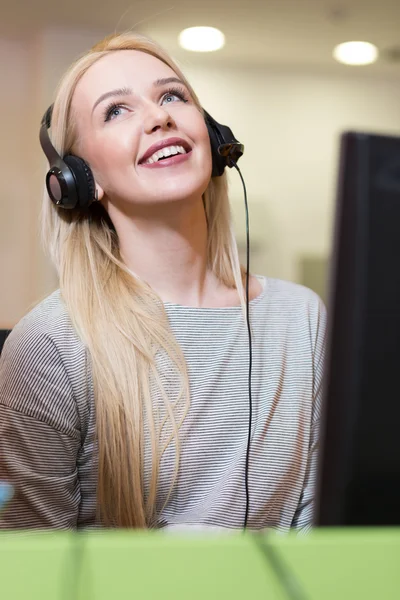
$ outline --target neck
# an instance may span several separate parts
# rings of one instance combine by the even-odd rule
[[[126,265],[138,277],[150,285],[163,301],[192,306],[203,306],[212,302],[212,298],[220,291],[221,285],[207,266],[207,245],[208,237],[206,217],[201,197],[198,202],[173,208],[166,206],[164,211],[157,210],[156,216],[147,214],[129,216],[118,213],[111,216],[119,238],[121,254]]]

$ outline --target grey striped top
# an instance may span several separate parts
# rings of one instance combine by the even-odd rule
[[[6,341],[0,360],[0,479],[15,483],[16,495],[0,518],[0,529],[19,528],[73,528],[95,526],[96,476],[95,409],[91,374],[86,350],[72,326],[60,294],[57,290],[20,321]],[[263,292],[249,304],[253,334],[253,415],[249,475],[250,509],[248,525],[252,529],[272,527],[286,532],[289,528],[307,528],[312,520],[319,423],[325,328],[325,309],[318,295],[300,285],[269,278],[262,278]],[[166,304],[166,311],[173,331],[182,348],[188,365],[192,404],[182,427],[181,463],[176,484],[166,506],[158,514],[157,527],[241,529],[245,511],[245,465],[248,431],[249,402],[248,395],[248,342],[246,326],[241,307],[195,308]],[[169,489],[174,465],[172,450],[162,458],[158,498],[160,508]]]

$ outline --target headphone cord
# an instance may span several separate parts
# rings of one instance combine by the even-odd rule
[[[248,374],[249,406],[249,412],[248,435],[245,468],[245,479],[246,503],[243,530],[246,530],[248,521],[250,504],[249,489],[249,464],[253,409],[252,398],[252,339],[249,314],[249,289],[250,255],[249,216],[246,186],[240,170],[236,163],[231,159],[232,164],[238,172],[243,186],[246,220],[246,320],[248,333],[249,347],[249,370]],[[270,543],[268,533],[263,532],[254,534],[255,543],[262,553],[267,562],[277,577],[287,597],[291,600],[307,600],[307,596],[299,581],[292,571]]]
[[[250,448],[252,428],[253,405],[252,402],[252,339],[251,331],[249,309],[249,284],[250,262],[250,247],[249,224],[249,215],[246,186],[240,170],[235,161],[231,159],[233,165],[239,174],[243,186],[246,221],[246,307],[246,320],[249,344],[249,359],[248,382],[249,414],[247,444],[245,466],[245,488],[246,500],[244,521],[242,529],[246,530],[248,521],[250,505],[249,482],[249,470]]]

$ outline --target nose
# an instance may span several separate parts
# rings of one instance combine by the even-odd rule
[[[144,132],[148,134],[152,133],[160,129],[171,129],[175,127],[175,123],[173,119],[169,113],[164,106],[154,105],[156,104],[151,103],[146,109],[144,117]]]

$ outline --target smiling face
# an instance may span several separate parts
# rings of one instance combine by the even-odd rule
[[[100,199],[103,191],[110,204],[128,212],[130,206],[194,200],[200,200],[210,181],[212,164],[209,136],[204,120],[188,90],[169,66],[151,55],[135,50],[122,50],[108,53],[91,66],[78,83],[72,99],[72,112],[76,121],[77,141],[74,151],[89,163],[100,188]]]

